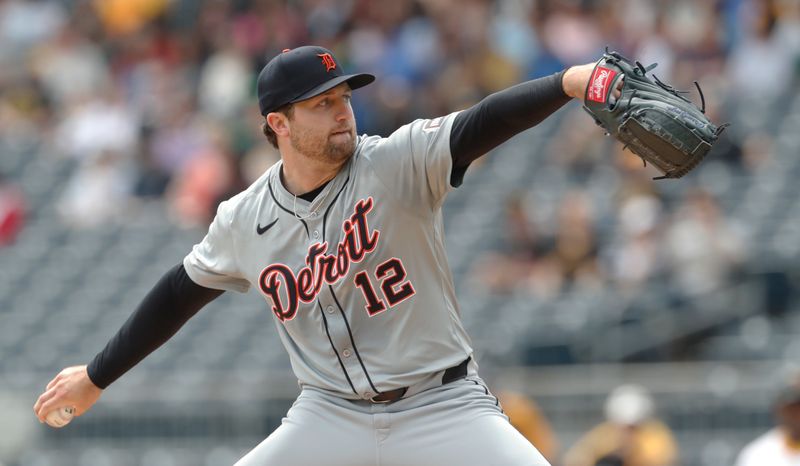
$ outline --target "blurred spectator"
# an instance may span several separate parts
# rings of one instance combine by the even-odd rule
[[[83,99],[70,108],[70,112],[56,131],[56,141],[65,154],[82,162],[90,161],[107,152],[114,152],[124,159],[132,156],[139,136],[139,123],[136,115],[132,115],[125,106],[119,95],[109,92],[107,96],[99,96]]]
[[[555,236],[553,252],[548,256],[556,264],[563,287],[568,287],[574,285],[580,287],[599,287],[604,277],[598,258],[598,247],[590,198],[585,192],[577,190],[567,194],[563,199],[557,214],[558,229]]]
[[[66,22],[66,13],[60,3],[44,0],[8,0],[0,3],[0,42],[17,53],[24,53],[28,48],[48,39]]]
[[[6,246],[14,243],[17,236],[22,229],[24,224],[26,207],[23,192],[18,187],[7,180],[0,173],[0,247]]]
[[[199,77],[198,94],[201,109],[204,113],[221,120],[234,117],[245,107],[251,91],[249,86],[253,78],[250,64],[247,56],[232,42],[218,46],[217,52],[210,56],[203,66]]]
[[[30,147],[38,143],[42,138],[43,128],[47,128],[51,116],[48,102],[40,85],[34,81],[22,82],[16,81],[5,88],[5,92],[0,101],[0,139],[6,147]]]
[[[133,185],[132,172],[124,167],[124,158],[120,153],[109,150],[102,152],[83,162],[73,174],[67,185],[57,206],[63,222],[69,226],[77,228],[89,228],[104,225],[109,221],[124,221],[127,209],[126,201]]]
[[[228,142],[220,128],[216,128],[212,143],[206,148],[194,153],[178,173],[172,182],[169,194],[172,209],[178,223],[187,226],[205,226],[213,219],[218,204],[223,200],[224,194],[232,192],[236,188],[242,189],[247,186],[234,185],[239,179],[238,167],[228,148]],[[214,131],[213,127],[206,130],[210,133]]]
[[[59,107],[55,107],[63,112],[57,116],[67,121],[71,118],[70,111],[72,106],[91,100],[92,95],[105,93],[112,85],[106,58],[100,45],[93,42],[78,29],[77,24],[66,24],[58,30],[52,39],[42,43],[29,57],[34,76],[41,82],[48,95]]]
[[[539,51],[540,45],[535,33],[527,21],[528,12],[524,2],[499,2],[498,13],[494,18],[491,27],[489,39],[491,48],[509,60],[520,70],[524,71],[531,68]]]
[[[775,415],[777,422],[777,426],[748,444],[741,452],[736,462],[736,466],[795,466],[800,465],[800,377],[783,389],[775,404]]]
[[[108,32],[112,36],[134,33],[144,26],[148,21],[163,13],[170,1],[166,0],[94,0],[92,3]]]
[[[656,62],[658,66],[653,72],[664,82],[673,82],[674,65],[677,58],[667,30],[667,16],[665,12],[658,11],[651,2],[631,0],[626,2],[629,7],[624,14],[629,17],[634,16],[635,20],[626,21],[623,26],[632,29],[629,33],[630,40],[636,44],[633,54],[642,63],[648,65]]]
[[[586,8],[579,0],[568,0],[557,2],[548,2],[551,9],[548,13],[543,29],[543,41],[547,48],[559,62],[566,66],[595,60],[597,55],[603,49],[600,45],[603,41],[598,28],[599,22],[593,17],[591,9]]]
[[[658,255],[661,247],[658,228],[661,217],[661,201],[650,192],[635,192],[629,194],[621,201],[618,211],[618,219],[619,233],[615,244],[609,248],[611,257],[611,267],[614,279],[621,290],[626,293],[631,293],[639,290],[642,285],[655,275],[658,265]]]
[[[681,292],[691,296],[709,292],[720,288],[735,268],[745,257],[744,243],[740,234],[723,216],[716,201],[711,194],[699,188],[687,194],[683,205],[678,208],[674,215],[674,219],[665,234],[664,254],[666,262],[672,274],[672,281]]]
[[[792,84],[792,76],[795,70],[797,48],[787,47],[786,41],[777,34],[779,1],[772,0],[745,2],[743,14],[745,19],[744,38],[732,52],[728,62],[728,74],[732,80],[732,84],[737,90],[739,97],[764,99],[771,101],[784,95]],[[754,75],[752,57],[758,57],[757,74]]]
[[[159,166],[155,160],[152,151],[152,139],[155,132],[154,128],[147,126],[141,128],[139,144],[136,153],[135,160],[137,168],[136,178],[134,182],[133,191],[133,195],[146,199],[160,199],[164,194],[171,179],[171,174]]]
[[[83,96],[69,108],[69,113],[56,130],[56,144],[66,156],[76,159],[77,165],[58,204],[59,211],[66,224],[75,227],[90,227],[103,224],[110,219],[124,219],[126,202],[134,187],[135,177],[133,159],[139,135],[139,123],[137,118],[128,111],[118,90],[108,90],[104,93],[99,88],[95,97]]]
[[[773,140],[770,135],[762,132],[754,132],[747,135],[742,143],[741,152],[741,160],[744,167],[748,169],[751,173],[755,173],[762,168],[769,165],[774,156]]]
[[[554,465],[559,451],[558,441],[550,424],[536,403],[531,399],[520,393],[509,391],[501,391],[497,395],[504,412],[509,418],[510,423],[527,439],[531,442],[544,457]]]
[[[559,167],[582,180],[591,175],[597,167],[602,167],[607,164],[608,152],[612,142],[609,138],[598,140],[598,135],[603,133],[598,128],[592,118],[587,118],[584,111],[568,113],[553,138],[551,138],[545,150],[547,161]],[[630,157],[630,153],[625,154]]]
[[[561,281],[557,275],[559,271],[554,262],[545,258],[553,249],[552,239],[546,236],[531,216],[522,193],[513,193],[506,201],[505,212],[504,242],[501,251],[488,252],[475,261],[471,276],[476,285],[496,293],[512,292],[523,285],[535,294],[550,295],[557,291],[556,287]]]
[[[216,123],[203,118],[203,114],[194,112],[191,103],[182,99],[174,103],[176,107],[169,110],[168,114],[163,115],[164,118],[153,136],[149,150],[152,152],[153,160],[158,168],[171,176],[185,169],[194,157],[211,149],[213,142],[210,137],[210,133],[216,128]]]
[[[639,385],[622,385],[613,390],[606,401],[605,408],[606,421],[593,428],[568,450],[564,458],[564,466],[668,466],[677,464],[677,446],[669,428],[654,417],[654,402],[648,391]]]
[[[488,252],[475,261],[472,278],[476,285],[483,287],[490,291],[497,292],[512,291],[522,283],[544,251],[537,227],[529,218],[525,210],[523,198],[521,192],[512,195],[506,200],[505,217],[505,235],[502,252]]]

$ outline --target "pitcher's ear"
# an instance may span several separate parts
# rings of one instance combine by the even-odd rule
[[[267,124],[273,131],[276,135],[283,136],[287,136],[289,131],[288,120],[288,116],[280,112],[271,112],[266,115],[265,119]]]

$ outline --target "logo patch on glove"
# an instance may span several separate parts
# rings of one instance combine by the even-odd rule
[[[586,99],[602,103],[606,102],[606,98],[610,84],[617,73],[613,70],[599,66],[597,66],[594,71],[591,77],[589,91]]]

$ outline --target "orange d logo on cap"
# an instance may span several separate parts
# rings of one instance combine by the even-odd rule
[[[324,54],[320,54],[316,55],[318,56],[322,59],[322,63],[326,66],[326,72],[337,69],[336,68],[336,64],[331,54],[327,53],[322,53]]]

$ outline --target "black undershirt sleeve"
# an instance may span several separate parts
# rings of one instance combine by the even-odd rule
[[[562,86],[563,71],[549,76],[522,83],[490,95],[475,105],[461,112],[455,117],[450,136],[450,146],[453,165],[450,182],[451,186],[456,187],[460,186],[467,168],[476,159],[515,135],[539,123],[572,99],[564,93]]]
[[[187,275],[183,265],[178,264],[166,273],[146,296],[135,311],[101,352],[96,355],[87,368],[89,377],[97,387],[104,389],[168,340],[193,316],[204,306],[222,294],[224,291],[206,288],[197,284]]]

